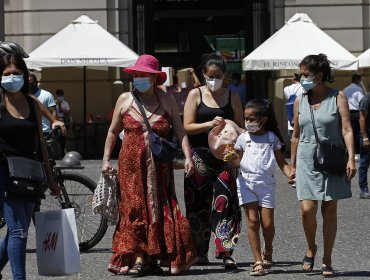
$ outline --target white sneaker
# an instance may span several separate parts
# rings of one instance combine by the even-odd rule
[[[370,193],[365,191],[361,191],[360,196],[361,199],[370,199]]]

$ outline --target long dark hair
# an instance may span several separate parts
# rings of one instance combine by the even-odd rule
[[[245,109],[253,109],[255,114],[260,117],[267,117],[267,122],[265,123],[263,128],[268,131],[275,133],[281,142],[282,144],[282,150],[284,151],[286,147],[285,148],[285,143],[281,135],[280,131],[278,127],[278,123],[274,112],[273,106],[270,100],[266,99],[252,99],[246,104]]]
[[[24,84],[20,91],[23,95],[28,95],[29,91],[29,72],[25,62],[21,55],[15,54],[9,54],[11,53],[0,56],[0,78],[7,67],[11,65],[15,65],[18,69],[22,71],[23,73]],[[0,119],[1,119],[5,112],[4,95],[3,90],[0,86]]]

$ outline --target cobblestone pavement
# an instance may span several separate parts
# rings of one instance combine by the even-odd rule
[[[276,236],[274,242],[274,266],[268,275],[262,277],[268,279],[311,279],[322,278],[320,274],[321,260],[323,252],[322,231],[322,221],[318,213],[318,220],[317,241],[318,249],[314,271],[308,274],[302,272],[300,264],[306,249],[303,230],[301,225],[299,207],[296,197],[295,189],[288,185],[285,178],[281,172],[277,170],[277,205],[275,215]],[[370,200],[360,200],[357,175],[352,184],[353,198],[339,202],[338,213],[338,232],[333,254],[333,267],[337,272],[337,276],[341,279],[368,279],[370,275],[370,228],[369,224]],[[214,246],[211,241],[209,256],[211,263],[207,266],[193,266],[187,274],[175,278],[182,279],[217,279],[225,277],[231,279],[252,278],[249,274],[250,267],[253,260],[247,241],[244,215],[242,231],[234,256],[238,264],[238,270],[231,272],[224,272],[221,261],[213,258],[214,252]],[[103,240],[89,252],[81,254],[82,273],[57,279],[102,279],[106,278],[121,279],[129,276],[115,276],[107,271],[107,264],[111,254],[111,241],[114,228],[110,227]],[[51,277],[42,277],[37,275],[37,269],[35,247],[35,235],[34,226],[30,227],[27,255],[27,279],[47,279]],[[100,161],[82,161],[85,168],[81,172],[87,175],[97,182],[99,175]],[[183,198],[183,171],[178,169],[175,173],[177,194],[180,202],[181,208],[184,209]],[[3,271],[3,279],[11,279],[9,263]],[[1,229],[0,237],[4,237],[5,229]],[[162,277],[146,277],[150,279],[158,279]]]

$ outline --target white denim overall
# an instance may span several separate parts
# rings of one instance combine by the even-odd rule
[[[275,188],[276,184],[274,174],[276,163],[273,146],[276,138],[275,134],[272,132],[268,132],[268,142],[262,143],[257,143],[251,140],[249,133],[247,132],[244,139],[246,143],[243,143],[244,151],[240,166],[239,175],[237,181],[239,204],[242,205],[253,202],[257,202],[259,206],[267,208],[275,208]]]

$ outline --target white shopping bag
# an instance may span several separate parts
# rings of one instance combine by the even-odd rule
[[[55,210],[35,213],[36,235],[36,247],[38,271],[39,275],[50,276],[62,276],[81,272],[80,257],[74,208],[69,209]]]

